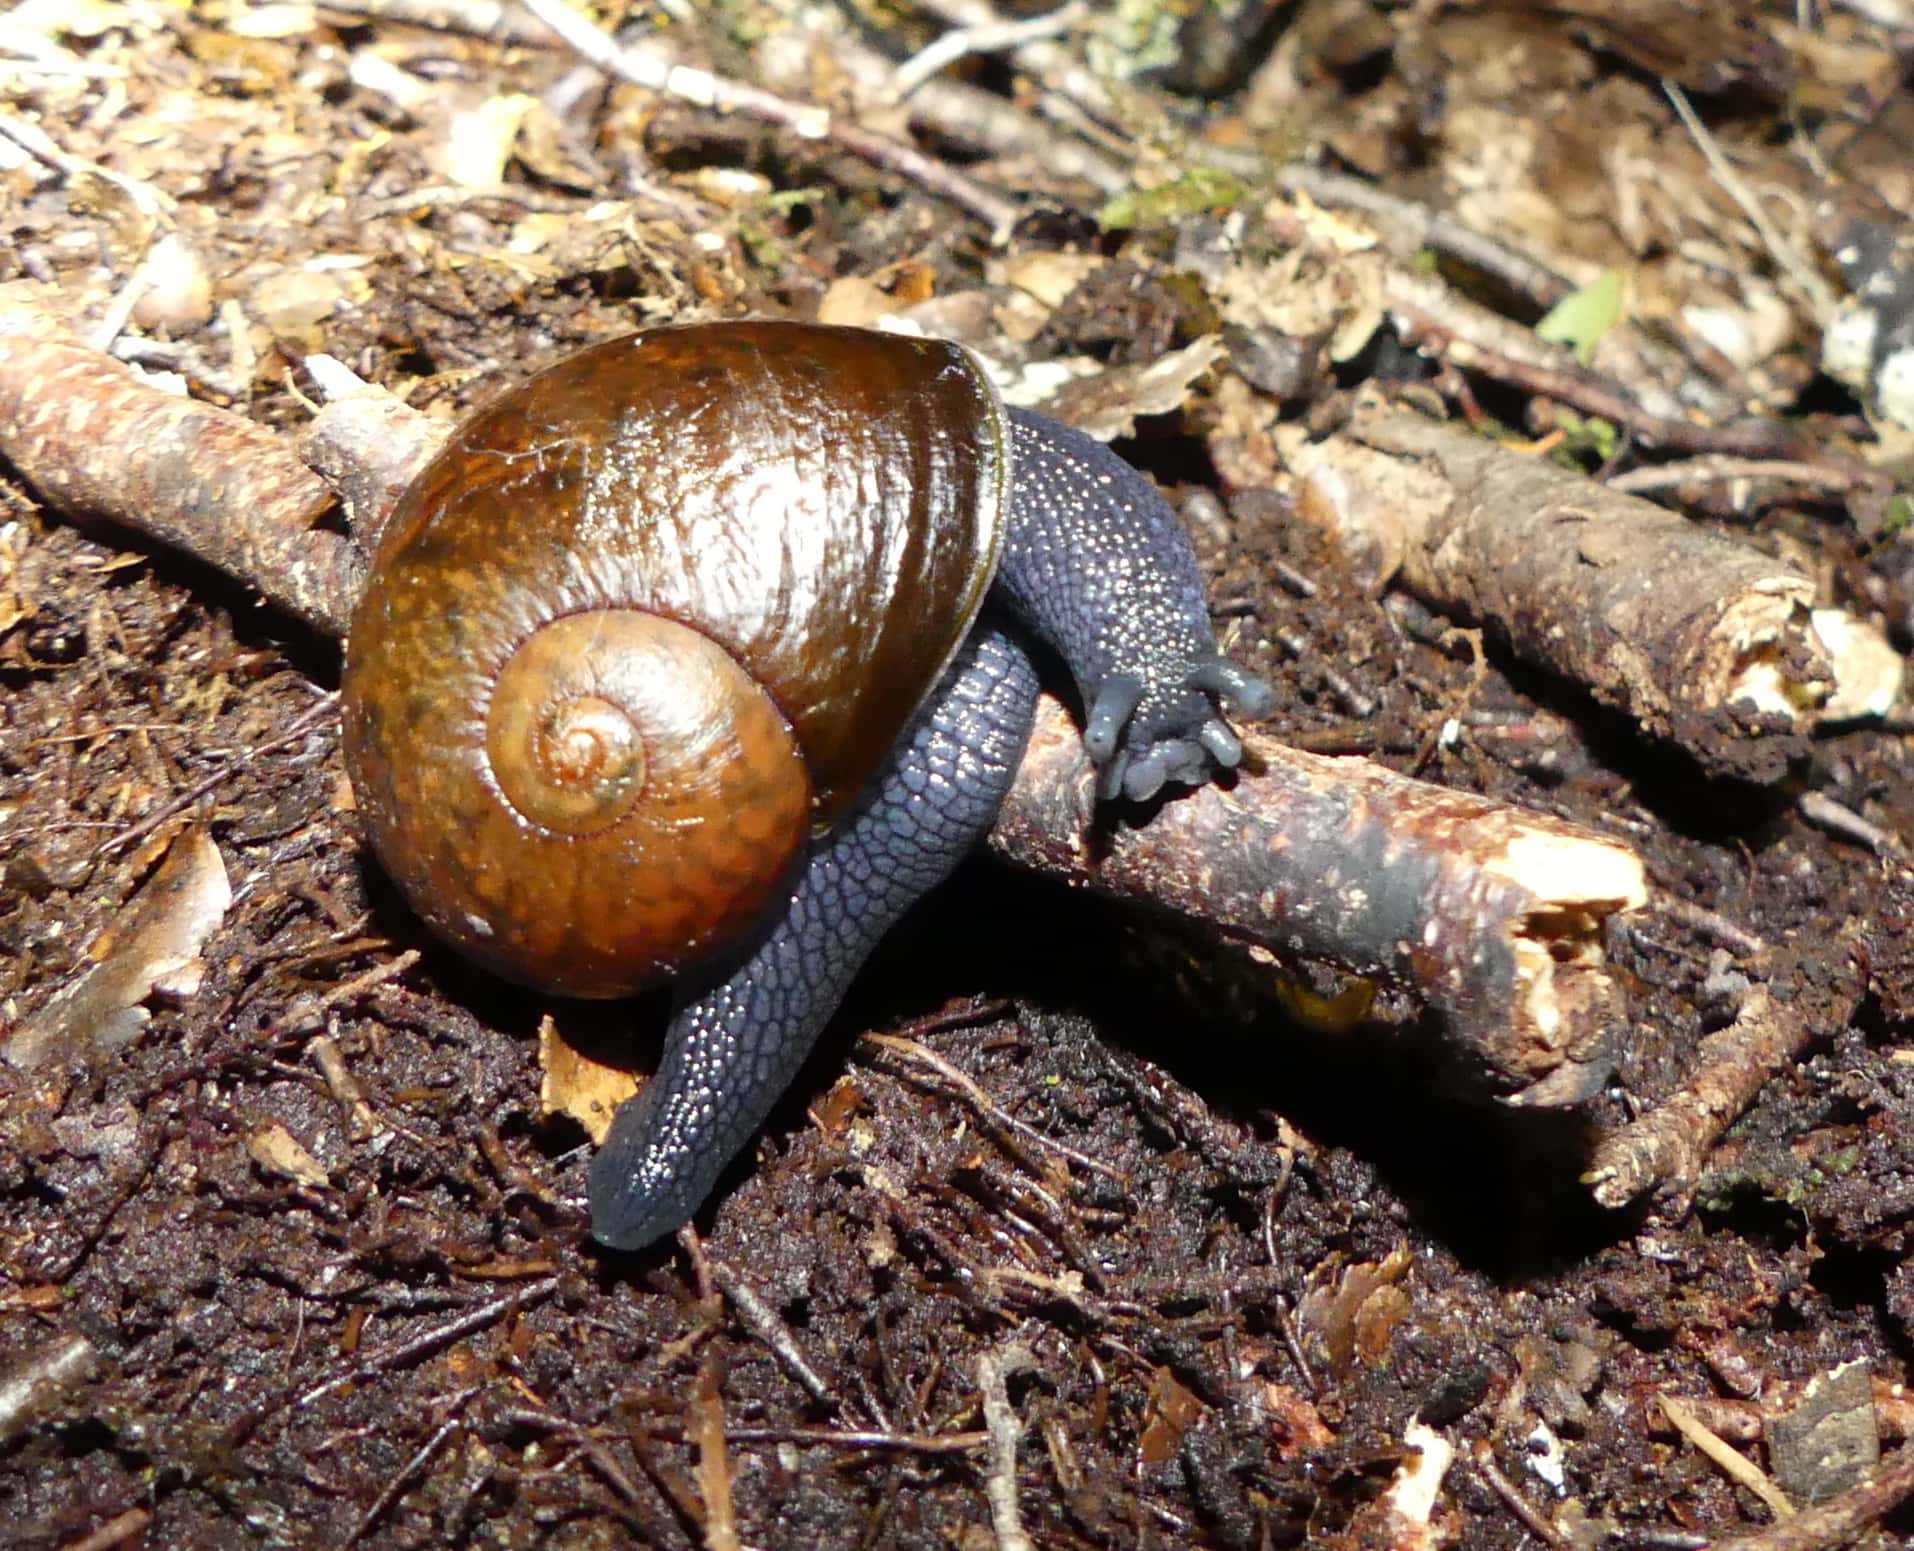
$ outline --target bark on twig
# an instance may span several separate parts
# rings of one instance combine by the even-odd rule
[[[449,427],[413,409],[392,393],[362,380],[334,358],[309,355],[303,364],[328,401],[302,435],[301,450],[305,461],[331,483],[343,500],[346,519],[362,552],[374,554],[386,519],[407,485],[443,442]]]
[[[998,194],[934,156],[819,107],[677,62],[656,46],[623,48],[561,0],[520,0],[526,9],[560,36],[579,55],[606,72],[641,87],[695,106],[737,114],[793,133],[801,139],[825,142],[950,200],[988,224],[994,242],[1003,242],[1022,212],[1018,203]]]
[[[1643,1116],[1601,1141],[1583,1178],[1602,1205],[1619,1208],[1656,1186],[1678,1202],[1684,1202],[1697,1182],[1708,1150],[1776,1070],[1802,1049],[1810,1036],[1806,1023],[1789,1008],[1777,1002],[1765,985],[1750,989],[1733,1023],[1701,1041],[1696,1068],[1681,1090]]]
[[[696,1476],[705,1511],[704,1523],[705,1543],[709,1551],[741,1551],[732,1490],[732,1475],[726,1441],[720,1365],[715,1356],[708,1356],[700,1367],[689,1408],[691,1431],[699,1447]]]
[[[50,1411],[95,1373],[103,1357],[98,1348],[85,1335],[69,1332],[29,1351],[11,1366],[0,1372],[0,1444],[17,1437],[41,1416]]]
[[[1739,1445],[1760,1443],[1773,1419],[1799,1406],[1809,1385],[1819,1382],[1819,1375],[1796,1379],[1773,1379],[1763,1386],[1759,1399],[1742,1399],[1712,1395],[1685,1395],[1679,1398],[1688,1411],[1718,1436]],[[1871,1381],[1875,1425],[1882,1438],[1897,1441],[1914,1437],[1914,1399],[1898,1381],[1876,1375]],[[1659,1406],[1651,1402],[1644,1410],[1649,1434],[1664,1437],[1676,1430]]]
[[[256,588],[267,600],[317,630],[340,635],[363,576],[356,552],[346,537],[313,526],[335,503],[334,491],[271,432],[233,413],[154,389],[112,358],[61,338],[61,325],[30,305],[0,309],[0,454],[47,502],[72,515],[105,517],[199,559]]]
[[[1465,621],[1487,623],[1524,659],[1581,684],[1654,736],[1675,742],[1716,773],[1772,783],[1804,753],[1806,734],[1829,709],[1857,698],[1819,630],[1809,578],[1750,547],[1715,537],[1651,503],[1611,491],[1581,476],[1414,415],[1369,409],[1358,413],[1344,433],[1312,444],[1297,438],[1284,451],[1305,487],[1302,509],[1383,579],[1396,577],[1431,605]]]
[[[507,0],[322,0],[320,12],[457,33],[511,45],[556,48],[564,46],[557,34]]]
[[[976,1362],[989,1445],[985,1493],[999,1551],[1034,1551],[1034,1544],[1021,1524],[1017,1475],[1017,1452],[1025,1427],[1009,1399],[1007,1384],[1010,1375],[1036,1367],[1035,1359],[1027,1348],[1014,1342],[999,1351],[983,1354]]]
[[[1021,866],[1262,944],[1281,955],[1318,963],[1409,990],[1442,1018],[1449,1041],[1476,1059],[1512,1101],[1535,1105],[1576,1103],[1600,1084],[1608,1069],[1607,1043],[1618,1016],[1618,993],[1604,966],[1601,929],[1608,917],[1647,900],[1643,864],[1630,848],[1562,821],[1412,780],[1367,761],[1316,756],[1255,737],[1248,741],[1255,764],[1230,790],[1208,787],[1162,807],[1146,825],[1105,833],[1092,818],[1093,777],[1078,732],[1060,706],[1048,705],[991,839],[993,850]]]
[[[1684,407],[1721,422],[1745,414],[1748,394],[1733,364],[1691,334],[1676,346],[1660,341],[1629,319],[1603,334],[1586,369],[1566,347],[1541,339],[1536,333],[1427,273],[1416,257],[1429,249],[1491,278],[1528,301],[1538,311],[1554,306],[1575,289],[1567,279],[1495,235],[1477,232],[1453,216],[1361,178],[1294,161],[1278,173],[1279,186],[1331,207],[1358,210],[1374,223],[1397,261],[1385,278],[1385,297],[1404,333],[1419,335],[1457,365],[1475,367],[1493,376],[1500,360],[1553,369],[1563,378],[1598,391],[1604,382],[1613,384],[1634,414],[1648,415],[1658,424],[1685,425]],[[1684,351],[1709,375],[1699,375],[1681,358]]]

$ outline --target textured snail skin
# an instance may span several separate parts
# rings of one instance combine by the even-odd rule
[[[1006,793],[1032,723],[1038,675],[1027,651],[1000,624],[983,620],[876,782],[841,825],[817,843],[783,913],[760,944],[729,976],[683,1003],[672,1020],[660,1069],[620,1111],[589,1172],[593,1235],[610,1248],[638,1250],[689,1219],[789,1086],[868,954],[905,909],[939,883],[988,830]]]
[[[1043,417],[1014,410],[1008,526],[989,610],[846,821],[816,844],[768,934],[699,990],[685,992],[669,1028],[660,1071],[620,1112],[589,1171],[593,1235],[611,1249],[639,1250],[690,1219],[791,1082],[868,954],[903,911],[944,878],[991,826],[1030,731],[1038,679],[1019,629],[1054,649],[1074,675],[1087,710],[1086,743],[1100,768],[1105,792],[1144,801],[1167,782],[1198,784],[1236,765],[1242,748],[1218,711],[1219,694],[1254,716],[1268,712],[1268,687],[1218,655],[1188,536],[1148,482],[1099,443]]]

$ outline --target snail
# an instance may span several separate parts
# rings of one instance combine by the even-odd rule
[[[1101,796],[1147,800],[1168,783],[1199,784],[1235,767],[1243,750],[1219,707],[1266,715],[1269,688],[1217,652],[1189,540],[1149,481],[1096,441],[1039,415],[1005,407],[974,357],[952,343],[792,322],[740,321],[655,329],[581,349],[477,410],[408,489],[386,526],[349,632],[342,694],[346,760],[371,846],[416,913],[460,950],[503,977],[573,996],[620,996],[668,979],[680,988],[658,1073],[618,1111],[587,1183],[594,1237],[612,1249],[639,1249],[689,1220],[790,1083],[867,955],[898,915],[943,878],[990,827],[1030,731],[1038,685],[1032,643],[1059,655],[1078,683]]]

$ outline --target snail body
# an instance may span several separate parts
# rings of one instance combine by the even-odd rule
[[[1147,482],[1099,445],[1039,416],[1004,409],[975,359],[949,343],[800,324],[744,321],[656,330],[580,350],[476,411],[409,489],[387,526],[350,631],[343,691],[347,764],[373,848],[419,915],[472,958],[509,978],[570,995],[613,996],[672,978],[682,987],[660,1071],[619,1113],[590,1177],[594,1234],[612,1247],[639,1248],[689,1217],[789,1083],[871,946],[989,828],[1029,731],[1037,680],[1018,627],[1062,654],[1086,699],[1086,742],[1109,791],[1145,798],[1166,781],[1201,782],[1241,756],[1216,696],[1262,710],[1268,690],[1217,655],[1187,539]]]

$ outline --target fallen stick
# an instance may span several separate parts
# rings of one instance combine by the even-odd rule
[[[1205,790],[1164,805],[1147,826],[1110,830],[1093,816],[1080,737],[1061,708],[1053,707],[1035,735],[991,845],[1013,863],[1263,944],[1276,954],[1404,988],[1440,1015],[1444,1036],[1474,1061],[1494,1090],[1527,1104],[1572,1104],[1603,1077],[1619,993],[1602,960],[1602,924],[1647,899],[1642,864],[1627,846],[1552,818],[1410,780],[1368,761],[1315,756],[1260,739],[1253,744],[1259,764],[1229,791]],[[325,366],[318,372],[341,397],[315,420],[304,447],[350,495],[355,530],[375,535],[397,493],[438,440],[430,423]],[[97,503],[128,526],[187,549],[274,597],[278,578],[253,571],[253,553],[207,530],[251,511],[257,499],[246,489],[247,459],[225,468],[201,523],[152,527],[135,504],[107,485]],[[329,634],[342,634],[359,573],[357,562],[332,569],[326,590],[304,615]],[[263,476],[276,484],[287,452],[261,430]],[[40,466],[61,467],[79,453],[45,436]],[[88,442],[117,436],[102,410],[86,418]],[[148,412],[133,394],[102,401],[136,416]],[[37,418],[56,432],[63,418],[49,409]],[[0,404],[0,446],[11,432]]]
[[[1904,1445],[1898,1452],[1881,1462],[1861,1484],[1829,1502],[1802,1510],[1792,1518],[1742,1535],[1712,1538],[1708,1543],[1710,1551],[1831,1551],[1858,1538],[1914,1494],[1914,1445]]]
[[[1609,1134],[1598,1145],[1583,1178],[1600,1204],[1616,1209],[1655,1188],[1675,1202],[1674,1216],[1684,1214],[1710,1149],[1766,1082],[1807,1044],[1812,1032],[1794,1009],[1777,1001],[1765,985],[1751,986],[1731,1024],[1701,1040],[1694,1068],[1680,1089],[1632,1122]]]
[[[1577,683],[1658,738],[1678,744],[1713,772],[1766,783],[1778,780],[1806,753],[1806,736],[1820,719],[1885,713],[1899,692],[1902,662],[1871,627],[1839,611],[1813,609],[1813,582],[1789,564],[1702,530],[1655,505],[1479,437],[1406,413],[1367,408],[1339,434],[1311,443],[1302,432],[1285,438],[1284,453],[1303,487],[1299,508],[1381,581],[1396,579],[1441,612],[1492,628],[1520,657]]]
[[[1322,757],[1251,736],[1246,768],[1233,785],[1187,792],[1139,827],[1106,827],[1093,820],[1094,776],[1074,723],[1060,704],[1048,700],[991,839],[993,851],[1020,866],[1263,945],[1285,959],[1315,963],[1407,990],[1443,1020],[1445,1035],[1509,1101],[1541,1106],[1579,1102],[1597,1089],[1610,1069],[1608,1041],[1620,1014],[1618,992],[1603,963],[1602,930],[1608,917],[1647,903],[1644,867],[1630,847],[1560,820],[1403,777],[1366,759]]]
[[[324,634],[340,635],[363,576],[358,554],[345,536],[314,526],[337,502],[331,486],[301,462],[282,437],[238,415],[154,388],[111,357],[62,337],[63,325],[28,301],[10,297],[0,308],[0,454],[47,503],[70,515],[105,517],[249,583],[271,603]]]

